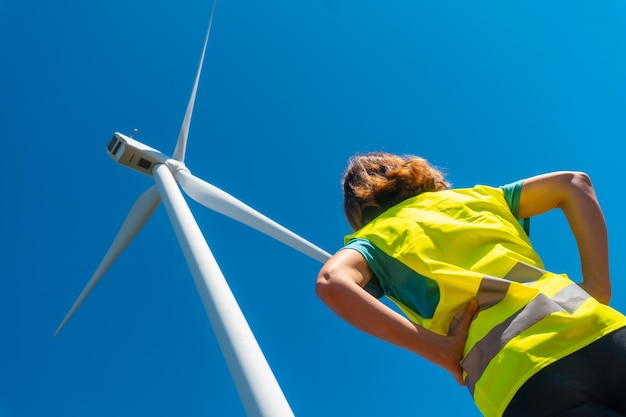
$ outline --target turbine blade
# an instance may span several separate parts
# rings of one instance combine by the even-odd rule
[[[186,170],[179,169],[175,173],[175,177],[185,192],[193,199],[204,206],[253,228],[293,248],[310,257],[323,263],[330,258],[330,254],[326,252],[250,207],[229,194],[206,182],[194,176]]]
[[[184,161],[189,130],[198,87],[204,59],[212,24],[216,4],[216,0],[214,0],[210,16],[208,27],[200,60],[191,94],[175,148],[173,155],[173,159],[180,161]]]
[[[155,184],[144,192],[137,200],[131,209],[110,247],[104,257],[75,302],[53,335],[56,336],[62,329],[116,259],[136,235],[150,217],[162,199]]]

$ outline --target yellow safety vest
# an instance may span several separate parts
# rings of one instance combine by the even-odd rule
[[[440,300],[431,318],[425,318],[393,298],[403,312],[414,322],[432,331],[446,335],[453,317],[474,297],[479,301],[480,309],[470,327],[462,362],[465,380],[477,406],[485,416],[501,416],[516,391],[534,374],[548,365],[576,351],[610,332],[626,325],[626,317],[613,309],[596,301],[565,275],[545,271],[543,264],[518,221],[512,214],[501,189],[483,186],[424,193],[394,206],[356,232],[346,237],[346,242],[355,238],[366,239],[382,251],[423,276],[435,280],[439,287]]]

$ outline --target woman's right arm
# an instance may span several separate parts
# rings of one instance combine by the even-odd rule
[[[582,172],[571,172],[567,171],[544,174],[524,180],[520,197],[518,218],[526,218],[541,214],[555,208],[561,208],[568,222],[577,243],[581,262],[583,282],[579,285],[600,302],[608,304],[611,297],[611,287],[609,266],[607,230],[603,214],[589,176]]]

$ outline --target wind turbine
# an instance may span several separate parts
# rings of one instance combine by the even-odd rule
[[[54,334],[58,334],[105,273],[136,235],[162,201],[175,231],[176,235],[247,415],[269,417],[293,416],[293,413],[215,259],[180,190],[179,186],[193,199],[204,206],[249,226],[321,262],[330,258],[329,254],[223,191],[191,174],[184,162],[187,140],[196,95],[215,10],[216,1],[214,0],[200,60],[190,98],[172,157],[165,154],[121,133],[115,132],[107,148],[108,154],[119,163],[154,178],[156,183],[140,195],[128,214],[113,242],[99,265]]]

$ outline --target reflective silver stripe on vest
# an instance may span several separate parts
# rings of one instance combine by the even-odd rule
[[[503,278],[504,279],[489,276],[485,276],[481,281],[478,292],[477,297],[481,310],[487,309],[501,301],[506,295],[508,288],[512,282],[527,283],[535,281],[542,277],[547,271],[522,262],[518,262]]]
[[[502,301],[505,297],[511,282],[507,280],[488,276],[485,276],[481,281],[476,298],[482,311]]]
[[[504,278],[516,282],[523,283],[532,282],[537,280],[544,275],[546,271],[542,269],[538,268],[522,262],[518,262],[506,275]]]
[[[570,314],[574,313],[580,306],[584,302],[591,296],[576,284],[571,284],[563,289],[558,293],[552,297],[552,300],[560,305]]]
[[[548,315],[560,311],[572,314],[590,296],[574,283],[563,289],[552,298],[540,293],[530,302],[502,323],[496,326],[471,349],[461,363],[463,368],[467,374],[466,384],[473,396],[476,384],[491,361],[509,341]]]

